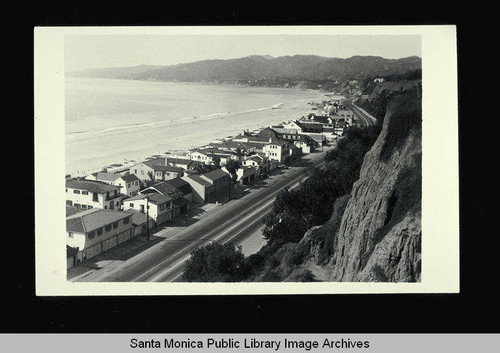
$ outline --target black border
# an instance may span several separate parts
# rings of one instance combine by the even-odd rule
[[[78,3],[7,5],[6,14],[13,18],[12,33],[5,32],[8,63],[6,70],[12,82],[28,80],[13,89],[7,101],[12,112],[19,113],[19,106],[28,109],[18,118],[11,115],[10,120],[22,123],[15,130],[18,134],[5,134],[6,152],[11,155],[15,167],[22,169],[15,181],[9,179],[6,199],[15,200],[12,207],[22,208],[22,221],[15,222],[20,211],[9,213],[5,220],[14,227],[4,234],[4,251],[7,261],[1,288],[3,305],[10,313],[2,316],[0,333],[13,333],[252,333],[463,333],[498,332],[496,292],[493,288],[495,256],[489,254],[491,238],[496,235],[484,223],[490,212],[478,197],[485,194],[485,183],[495,181],[483,179],[480,154],[462,153],[470,148],[485,153],[469,124],[464,127],[463,116],[476,119],[481,108],[472,103],[477,99],[477,86],[471,86],[479,73],[470,67],[478,54],[483,59],[480,73],[493,62],[477,39],[495,31],[487,9],[463,8],[457,3],[453,7],[425,6],[419,3],[340,3],[331,5],[303,3],[274,5],[250,3],[237,8],[215,3],[203,4],[191,3],[184,9],[159,0],[128,5],[123,2],[109,3],[87,1]],[[33,155],[34,143],[27,120],[33,115],[33,105],[29,103],[33,94],[33,75],[31,71],[33,56],[33,26],[67,26],[176,25],[180,26],[201,25],[401,25],[406,24],[456,24],[458,36],[459,83],[460,173],[461,281],[460,294],[344,295],[215,296],[91,297],[36,297],[34,279],[34,193]],[[469,173],[466,165],[479,168],[479,173]],[[33,212],[28,209],[28,200],[33,200]],[[26,225],[25,218],[33,221],[31,228]]]

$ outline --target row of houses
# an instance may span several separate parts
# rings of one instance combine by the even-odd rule
[[[224,201],[231,198],[235,181],[245,185],[284,164],[300,159],[302,153],[310,153],[318,146],[317,142],[308,135],[295,132],[286,132],[271,128],[265,128],[251,133],[247,131],[233,138],[215,142],[203,147],[189,151],[185,156],[157,156],[111,173],[107,171],[93,173],[83,178],[66,180],[66,223],[68,267],[73,266],[134,237],[143,234],[150,228],[161,225],[189,211],[192,205]],[[237,162],[237,168],[230,168],[231,161]]]

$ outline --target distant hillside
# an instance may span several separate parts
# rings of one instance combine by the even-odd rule
[[[315,80],[325,80],[336,81],[350,79],[364,79],[370,77],[402,74],[421,68],[421,59],[417,57],[411,57],[400,59],[388,59],[372,56],[356,56],[346,59],[304,55],[286,56],[274,58],[269,56],[256,56],[225,60],[206,60],[169,66],[149,66],[145,65],[132,67],[93,69],[67,73],[67,77],[85,77],[164,81],[229,83],[252,84],[262,80],[262,85],[281,86],[295,86]]]

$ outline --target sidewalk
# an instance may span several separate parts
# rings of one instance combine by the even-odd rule
[[[187,221],[184,215],[180,215],[173,219],[166,222],[160,226],[150,230],[149,242],[146,234],[141,234],[102,253],[82,263],[67,270],[67,279],[70,281],[75,281],[101,269],[111,270],[115,268],[125,261],[166,239],[176,235],[194,223],[213,214],[224,204],[207,204],[200,206],[194,207],[189,211]]]

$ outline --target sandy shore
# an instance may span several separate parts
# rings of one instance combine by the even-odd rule
[[[252,130],[277,124],[299,118],[312,112],[310,102],[320,102],[326,97],[319,91],[317,97],[311,97],[289,103],[282,103],[266,108],[247,112],[219,114],[203,117],[194,117],[190,119],[181,119],[153,125],[139,126],[133,129],[118,129],[99,134],[66,138],[66,173],[75,176],[84,176],[110,165],[133,165],[153,155],[167,156],[166,152],[176,153],[207,144],[214,140],[237,135],[245,130]]]

